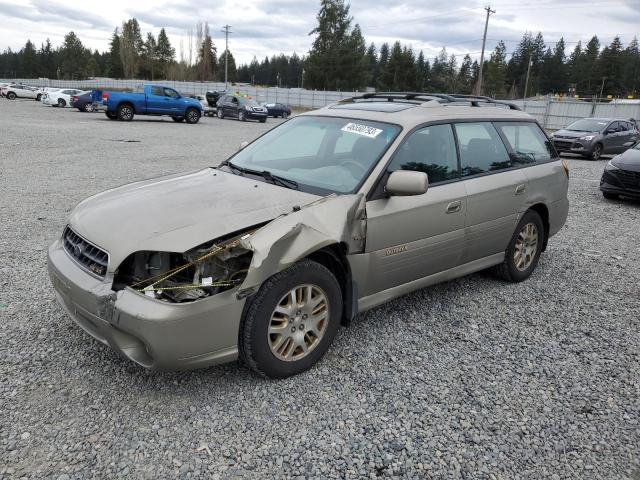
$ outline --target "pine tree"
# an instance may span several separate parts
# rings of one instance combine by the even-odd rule
[[[166,79],[168,76],[168,70],[170,65],[174,62],[175,56],[175,50],[171,44],[164,28],[161,28],[157,40],[157,57],[159,66],[162,71]]]
[[[64,79],[79,79],[84,77],[86,63],[85,62],[86,51],[82,43],[75,33],[72,31],[65,35],[63,44],[59,51],[60,59],[60,76]]]
[[[624,93],[624,88],[622,82],[623,63],[625,59],[622,44],[620,39],[617,35],[610,45],[604,48],[601,53],[598,61],[600,74],[605,78],[604,96],[608,94],[618,96]]]
[[[144,49],[144,44],[139,24],[137,19],[133,18],[123,23],[122,28],[122,33],[120,37],[120,55],[122,62],[124,74],[125,78],[135,78],[138,74]]]
[[[113,78],[122,78],[124,74],[120,50],[120,37],[118,28],[116,28],[113,33],[109,44],[109,48],[107,64],[107,74]]]
[[[624,51],[624,56],[622,74],[622,81],[626,95],[636,98],[638,95],[640,87],[640,52],[638,40],[635,36]]]
[[[47,38],[44,44],[42,44],[40,49],[38,53],[41,70],[42,75],[47,78],[54,78],[56,74],[55,69],[56,69],[55,54],[52,47],[50,40]]]
[[[156,40],[152,33],[148,31],[143,47],[141,54],[141,59],[143,67],[145,72],[145,76],[152,80],[156,79],[155,78],[157,59],[157,45]]]
[[[506,49],[504,42],[500,41],[493,51],[487,64],[486,73],[483,83],[483,88],[484,92],[493,97],[502,97],[506,96],[506,76],[507,72]]]
[[[34,78],[39,76],[40,72],[40,68],[39,59],[34,44],[29,40],[27,40],[26,44],[19,54],[20,56],[20,65],[19,76],[26,78]]]
[[[204,81],[213,79],[217,66],[217,50],[211,37],[208,22],[205,22],[202,28],[203,34],[202,42],[198,51],[198,68],[200,80]]]
[[[458,84],[457,90],[459,93],[466,94],[470,94],[472,90],[473,86],[472,79],[472,63],[471,58],[468,54],[464,56],[458,75],[457,86]]]

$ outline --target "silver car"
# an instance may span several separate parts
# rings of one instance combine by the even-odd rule
[[[48,267],[57,298],[72,319],[95,338],[146,368],[188,369],[241,359],[249,368],[269,377],[285,377],[308,369],[326,353],[338,329],[359,313],[409,292],[488,268],[508,281],[519,282],[531,276],[550,238],[561,229],[568,215],[568,170],[535,119],[512,106],[474,97],[416,94],[368,94],[290,119],[243,148],[218,167],[142,181],[103,192],[83,201],[73,210],[60,238],[49,248]]]

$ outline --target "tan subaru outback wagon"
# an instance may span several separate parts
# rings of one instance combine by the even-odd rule
[[[93,337],[146,368],[187,369],[240,359],[256,372],[273,377],[285,377],[308,369],[324,356],[340,325],[346,325],[356,314],[414,290],[489,268],[506,280],[518,282],[531,276],[550,238],[565,224],[568,211],[568,171],[536,120],[512,106],[481,97],[435,94],[365,94],[291,119],[258,138],[217,167],[143,181],[112,189],[84,200],[73,210],[60,238],[49,248],[49,273],[59,301],[71,318]]]

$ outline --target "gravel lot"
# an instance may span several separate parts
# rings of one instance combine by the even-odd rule
[[[204,478],[333,477],[597,479],[640,478],[640,203],[604,201],[596,186],[605,162],[571,161],[570,217],[565,228],[553,238],[533,277],[520,285],[506,284],[485,275],[475,275],[413,293],[358,317],[350,329],[343,329],[323,362],[305,374],[282,381],[262,380],[237,364],[184,373],[148,373],[92,339],[68,319],[55,301],[46,271],[46,249],[62,229],[70,209],[83,198],[104,189],[143,178],[216,164],[243,142],[278,123],[270,119],[266,125],[208,118],[194,126],[141,117],[128,124],[106,120],[106,116],[44,107],[32,101],[0,102],[0,478]]]

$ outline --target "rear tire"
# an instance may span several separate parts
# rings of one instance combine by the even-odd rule
[[[189,108],[185,113],[185,118],[187,123],[190,124],[197,124],[199,121],[201,116],[199,111],[195,108]]]
[[[35,100],[38,102],[40,102],[42,97],[42,94],[38,94]]]
[[[611,193],[606,192],[602,192],[604,198],[608,200],[618,200],[620,195]]]
[[[278,273],[265,281],[245,309],[239,333],[239,351],[241,360],[255,372],[263,376],[282,378],[300,373],[310,368],[321,359],[328,349],[340,325],[342,309],[342,295],[340,286],[332,273],[321,264],[305,259]]]
[[[118,105],[117,114],[117,118],[122,121],[130,121],[132,120],[134,116],[134,112],[133,107],[129,104],[123,104],[119,106]]]
[[[88,103],[84,105],[83,110],[85,112],[93,112],[94,110],[93,104],[89,103]]]
[[[546,233],[542,220],[539,214],[532,210],[528,210],[523,216],[517,226],[506,251],[503,263],[495,267],[495,271],[499,277],[510,282],[520,282],[529,278],[537,266],[542,250]]]
[[[263,118],[259,120],[261,124],[262,123],[265,123],[267,119],[265,118]]]
[[[66,105],[66,101],[63,99],[58,99],[57,106],[64,108]]]
[[[15,93],[16,92],[9,92],[6,94],[6,98],[10,100],[15,100],[17,96]]]
[[[289,115],[287,112],[285,112],[282,114],[282,118],[284,119],[287,119]]]

